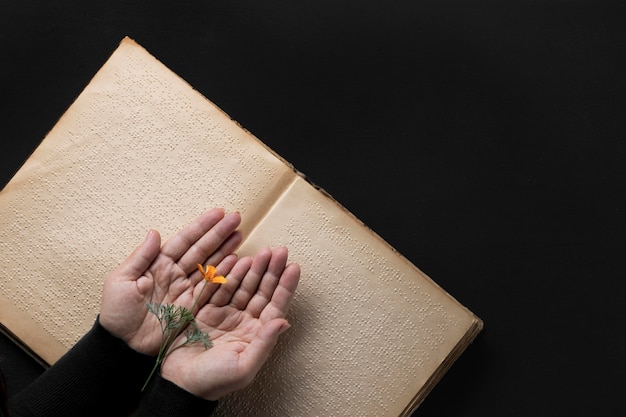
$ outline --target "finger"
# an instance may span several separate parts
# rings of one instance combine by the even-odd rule
[[[289,323],[283,319],[277,319],[269,322],[264,325],[245,350],[245,354],[242,358],[245,369],[250,377],[256,375],[268,358],[272,350],[276,344],[280,335],[290,327]]]
[[[281,276],[278,284],[272,296],[270,303],[265,306],[259,317],[262,321],[269,320],[276,318],[285,318],[295,294],[299,281],[301,272],[299,264],[293,263],[288,265],[287,265]]]
[[[246,308],[247,311],[254,317],[259,317],[261,313],[271,300],[286,266],[288,253],[286,247],[278,247],[272,251],[272,256],[266,271],[263,275],[262,279],[255,294],[251,298]]]
[[[216,306],[224,306],[230,303],[234,293],[237,291],[240,285],[250,270],[253,263],[253,257],[241,257],[226,276],[227,282],[219,286],[210,299],[210,303]]]
[[[254,257],[250,268],[245,275],[239,286],[234,292],[229,302],[235,307],[240,310],[245,310],[248,304],[257,291],[263,277],[267,270],[272,258],[272,252],[270,248],[261,248]]]
[[[232,264],[227,270],[222,266],[220,266],[221,262],[227,257],[233,254],[236,249],[241,243],[243,238],[241,233],[235,230],[223,244],[206,259],[203,261],[198,261],[194,267],[193,272],[189,273],[188,277],[194,284],[204,279],[204,277],[197,267],[198,263],[204,266],[209,265],[215,266],[217,270],[216,274],[226,276],[232,267]]]
[[[208,229],[204,229],[204,233],[195,240],[180,257],[177,263],[182,270],[189,274],[197,268],[197,264],[209,259],[209,262],[214,265],[220,262],[223,258],[234,250],[241,242],[241,233],[235,232],[241,221],[241,215],[237,212],[227,214],[215,224]]]
[[[119,280],[135,280],[142,276],[155,259],[159,253],[161,242],[161,238],[159,232],[155,230],[150,230],[142,243],[122,262],[111,276],[116,278]]]
[[[219,248],[215,249],[203,263],[205,265],[212,265],[217,266],[226,256],[231,254],[238,248],[241,243],[243,239],[242,234],[238,231],[234,231],[224,242]],[[220,274],[222,275],[228,272],[220,269]]]
[[[193,245],[210,230],[221,220],[225,217],[225,211],[221,208],[214,208],[199,216],[164,243],[161,249],[162,253],[177,262],[190,248]]]

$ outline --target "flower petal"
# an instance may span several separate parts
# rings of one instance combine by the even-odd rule
[[[222,276],[216,276],[210,279],[210,280],[212,283],[223,284],[227,282],[226,278]]]
[[[207,265],[206,267],[205,278],[207,279],[211,279],[216,275],[217,271],[216,267],[215,267],[211,265]]]

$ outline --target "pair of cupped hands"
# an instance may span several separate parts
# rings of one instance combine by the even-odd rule
[[[171,304],[191,308],[196,298],[200,297],[193,312],[199,328],[210,335],[213,347],[206,349],[201,343],[174,350],[161,365],[161,376],[198,397],[214,400],[244,387],[251,382],[269,356],[279,337],[290,326],[285,318],[299,281],[300,269],[297,263],[288,263],[288,250],[284,247],[262,248],[252,257],[239,257],[233,253],[242,241],[241,233],[237,230],[242,218],[238,212],[226,213],[222,208],[215,208],[201,215],[161,245],[161,235],[155,230],[149,231],[144,241],[115,269],[105,279],[99,318],[101,325],[141,354],[156,355],[161,343],[161,328],[157,318],[147,309],[147,303]],[[228,278],[225,284],[208,284],[203,291],[204,277],[198,269],[197,264],[216,266],[219,274]]]

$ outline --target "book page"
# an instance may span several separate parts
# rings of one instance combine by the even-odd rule
[[[399,416],[425,385],[476,322],[473,315],[383,240],[337,203],[301,178],[296,178],[291,188],[283,194],[269,213],[246,240],[238,252],[253,255],[260,247],[283,245],[290,249],[290,259],[300,264],[303,274],[288,318],[293,327],[281,339],[270,360],[250,387],[220,402],[216,416],[248,416],[250,409],[263,416]]]
[[[92,326],[99,308],[102,280],[141,242],[150,228],[158,229],[164,239],[213,206],[242,212],[242,232],[251,229],[295,174],[292,169],[249,133],[134,42],[125,40],[70,107],[0,194],[0,251],[4,265],[0,274],[0,321],[47,362],[52,364]]]

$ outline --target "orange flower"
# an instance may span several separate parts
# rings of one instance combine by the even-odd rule
[[[205,280],[212,283],[216,283],[221,284],[226,283],[226,278],[220,275],[217,275],[217,268],[211,265],[207,265],[205,270],[201,264],[197,264],[198,268],[203,275],[204,279]]]

